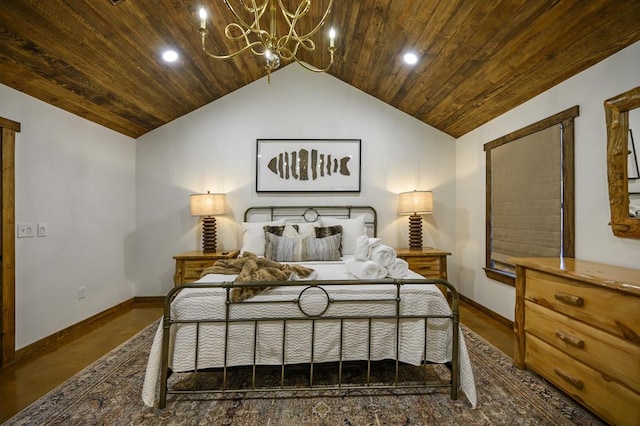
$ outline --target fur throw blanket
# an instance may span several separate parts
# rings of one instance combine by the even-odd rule
[[[213,266],[203,269],[201,277],[208,274],[213,274],[238,275],[234,282],[259,282],[297,280],[312,279],[315,270],[303,266],[284,264],[264,258],[258,258],[255,254],[248,252],[244,252],[242,256],[234,259],[223,259],[217,260]],[[265,287],[244,287],[232,288],[231,295],[232,301],[236,303],[254,296],[269,288]]]

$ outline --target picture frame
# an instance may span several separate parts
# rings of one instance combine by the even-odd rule
[[[361,139],[257,139],[256,150],[256,192],[260,193],[265,192],[277,193],[290,192],[361,192]]]
[[[629,149],[628,158],[628,179],[633,180],[640,178],[640,171],[638,163],[638,159],[634,141],[633,132],[631,128],[629,130],[628,151]]]

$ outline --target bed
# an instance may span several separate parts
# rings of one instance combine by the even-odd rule
[[[293,392],[336,391],[342,395],[354,389],[419,391],[426,388],[448,387],[452,399],[456,399],[461,388],[473,408],[476,404],[475,383],[464,339],[459,327],[458,296],[454,287],[442,279],[426,279],[408,269],[394,278],[364,275],[354,272],[354,265],[361,265],[362,241],[377,242],[377,213],[372,207],[321,207],[256,207],[248,209],[244,216],[242,252],[236,262],[252,262],[276,252],[291,254],[288,246],[265,244],[265,236],[280,242],[266,232],[269,226],[288,227],[295,222],[296,232],[307,226],[324,229],[331,227],[340,231],[333,239],[340,239],[340,258],[278,262],[297,271],[313,271],[308,275],[292,273],[288,280],[256,281],[237,281],[246,275],[223,274],[215,266],[198,281],[173,288],[166,297],[164,315],[156,333],[149,357],[142,394],[145,405],[165,408],[168,395],[239,394],[281,395]],[[440,283],[448,289],[450,302],[435,285]],[[426,371],[430,366],[440,366],[440,371],[435,375]],[[357,380],[352,380],[354,368],[364,374]],[[205,386],[208,377],[215,377],[214,385]],[[409,373],[402,373],[404,367],[419,368]],[[387,375],[376,373],[376,368],[383,368]],[[239,299],[248,289],[251,296]],[[272,380],[262,379],[270,375]]]

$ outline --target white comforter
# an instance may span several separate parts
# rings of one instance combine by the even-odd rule
[[[172,303],[172,317],[182,319],[223,319],[225,310],[225,289],[184,289]],[[401,315],[419,314],[446,315],[450,313],[450,307],[436,286],[415,284],[402,286]],[[194,370],[195,325],[182,324],[173,327],[171,339],[172,354],[169,359],[169,365],[175,373]],[[198,369],[222,367],[224,358],[224,326],[220,324],[202,324],[200,328],[200,348],[198,352]],[[233,323],[230,330],[227,366],[249,365],[253,363],[254,323]],[[424,344],[424,321],[405,319],[400,324],[400,361],[416,365],[422,362]],[[265,365],[282,363],[282,323],[261,323],[258,328],[257,354],[256,363]],[[311,322],[293,322],[287,323],[287,333],[285,357],[287,363],[305,363],[311,360],[310,341]],[[449,319],[429,320],[427,354],[428,361],[440,363],[451,361],[451,331]],[[314,363],[339,360],[339,323],[335,321],[317,321],[315,334]],[[363,320],[345,320],[342,360],[366,359],[368,344],[368,323]],[[304,317],[295,303],[258,305],[240,303],[232,305],[231,318],[249,317]],[[364,286],[332,286],[326,288],[332,298],[348,300],[394,298],[396,286],[375,284]],[[161,364],[162,323],[156,333],[148,361],[142,396],[145,405],[154,406]],[[374,322],[372,336],[372,360],[395,359],[395,320]],[[363,315],[394,315],[395,303],[378,302],[359,304],[332,303],[324,315]],[[461,387],[474,408],[477,400],[474,379],[464,338],[460,331],[459,339],[460,377]],[[337,280],[354,279],[348,273],[344,262],[307,262],[303,265],[316,269],[321,280]],[[268,290],[249,300],[294,299],[307,284],[301,282],[302,287],[280,287]],[[324,297],[318,289],[304,293],[303,305],[311,309],[319,304],[324,306]],[[207,283],[229,282],[235,279],[234,275],[212,275],[204,276],[199,282]],[[409,271],[405,279],[422,279],[422,276]]]

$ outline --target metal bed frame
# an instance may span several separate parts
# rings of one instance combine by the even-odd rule
[[[460,380],[459,343],[459,320],[458,293],[453,285],[442,279],[384,279],[380,280],[348,280],[247,283],[229,282],[211,284],[193,283],[174,287],[165,298],[164,306],[159,408],[165,408],[168,394],[218,394],[266,392],[270,394],[290,391],[296,393],[323,390],[334,390],[346,395],[345,391],[356,389],[379,389],[383,390],[400,389],[419,391],[420,389],[450,387],[450,398],[457,399]],[[431,364],[427,359],[428,331],[429,321],[435,319],[449,319],[452,328],[451,361],[444,364],[450,371],[450,380],[428,381],[426,375],[418,381],[414,376],[410,382],[399,381],[400,359],[400,324],[404,321],[421,321],[424,325],[424,341],[422,365]],[[196,341],[194,347],[195,370],[191,373],[196,376],[193,389],[187,390],[170,389],[168,383],[172,372],[169,366],[171,328],[180,324],[193,324],[196,328]],[[224,364],[216,370],[222,374],[222,383],[218,389],[198,390],[198,350],[201,324],[217,324],[224,326]],[[206,318],[190,319],[172,318],[171,304],[181,292],[189,288],[213,288],[224,289],[226,294],[224,318]],[[281,363],[275,367],[280,369],[280,383],[276,386],[260,386],[257,382],[257,369],[262,366],[256,362],[258,324],[265,322],[282,324]],[[285,368],[290,366],[285,358],[287,324],[303,321],[311,323],[310,358],[303,368],[308,368],[308,382],[306,386],[286,384]],[[251,383],[249,387],[232,388],[227,380],[230,367],[228,363],[229,329],[236,323],[253,323],[253,341],[247,343],[247,350],[252,350],[253,364],[245,367],[251,368]],[[402,301],[406,298],[402,290],[405,284],[434,285],[439,284],[447,288],[451,296],[449,303],[452,312],[447,315],[431,315],[426,313],[413,315],[401,314]],[[373,383],[371,379],[372,327],[378,321],[394,324],[395,340],[394,379],[392,383]],[[367,324],[368,356],[361,361],[366,364],[366,383],[344,383],[343,370],[349,361],[343,360],[343,342],[349,337],[344,334],[345,322],[361,321]],[[339,358],[332,364],[337,364],[337,382],[329,385],[316,382],[314,374],[321,364],[314,359],[316,327],[325,320],[339,324]],[[256,301],[251,299],[238,303],[232,302],[231,295],[232,288],[255,287],[294,286],[303,287],[297,295],[283,300]],[[393,297],[382,299],[341,300],[330,295],[332,286],[358,286],[371,284],[393,284],[395,291]],[[296,305],[299,311],[296,316],[284,317],[235,317],[232,312],[238,305],[285,303]],[[389,304],[393,307],[393,314],[368,316],[348,315],[343,316],[325,315],[332,304],[367,303],[371,302]],[[253,214],[267,214],[270,221],[285,216],[299,219],[301,215],[291,214],[291,210],[301,207],[259,207],[248,209],[245,213],[245,221]],[[371,216],[367,223],[375,237],[377,228],[377,215],[374,208],[346,206],[346,217],[351,217],[352,212],[365,210]],[[315,311],[310,311],[304,300],[312,293],[316,293],[313,300],[318,301],[318,295],[324,296],[323,302]],[[335,216],[336,207],[304,207],[303,209],[313,209],[321,213],[326,211]]]
[[[344,391],[356,389],[412,389],[449,387],[451,399],[457,399],[460,378],[459,355],[459,315],[457,290],[448,282],[440,279],[408,280],[326,281],[315,281],[303,288],[296,297],[287,300],[269,301],[253,301],[249,299],[239,303],[231,302],[231,290],[236,287],[251,286],[300,286],[300,282],[235,283],[229,282],[214,284],[186,284],[173,288],[166,297],[164,307],[161,376],[159,408],[166,407],[167,395],[172,394],[234,393],[333,390]],[[280,386],[262,387],[257,384],[256,372],[259,365],[255,363],[257,332],[254,332],[253,342],[247,342],[247,350],[253,350],[253,364],[248,366],[252,369],[250,387],[234,388],[228,387],[227,376],[230,368],[227,364],[229,328],[234,323],[253,323],[256,331],[260,322],[276,322],[282,323],[280,378]],[[400,322],[408,320],[418,320],[424,323],[424,333],[423,364],[431,364],[426,359],[426,350],[428,342],[428,321],[435,318],[451,320],[452,334],[452,343],[451,362],[445,364],[451,373],[449,382],[428,382],[424,376],[421,380],[403,383],[398,380],[400,365],[399,357],[400,337]],[[192,390],[170,390],[168,384],[168,379],[172,373],[169,367],[170,333],[171,327],[177,324],[196,324],[196,343],[194,347],[194,355],[196,368],[193,372],[196,384]],[[221,368],[222,374],[222,385],[219,389],[197,390],[198,373],[197,362],[200,324],[223,324],[225,328],[224,357],[224,364]],[[171,317],[171,304],[177,295],[186,288],[222,288],[226,290],[226,297],[224,319],[199,319],[187,320]],[[311,322],[311,358],[308,363],[309,381],[307,386],[285,384],[285,370],[286,364],[285,354],[287,323],[306,321]],[[314,372],[318,365],[313,359],[316,325],[322,321],[337,321],[340,325],[340,357],[337,361],[338,381],[334,385],[315,384],[314,379]],[[344,383],[342,371],[346,362],[342,358],[342,345],[348,336],[344,336],[344,325],[346,321],[360,320],[368,322],[368,337],[369,352],[366,361],[366,384]],[[404,284],[444,285],[451,293],[451,315],[400,315],[403,297],[402,288]],[[371,383],[372,326],[377,321],[395,321],[395,381],[387,384]],[[341,300],[329,296],[331,286],[340,285],[350,285],[357,286],[365,284],[392,284],[396,287],[395,296],[387,299]],[[232,319],[232,311],[235,305],[242,304],[284,303],[296,304],[302,316],[284,317],[269,317]],[[339,316],[330,316],[324,315],[331,304],[346,303],[368,303],[370,302],[382,302],[394,304],[395,315],[359,316],[355,315]],[[304,306],[305,294],[314,288],[317,296],[318,292],[326,295],[325,307],[320,312],[307,312]]]

